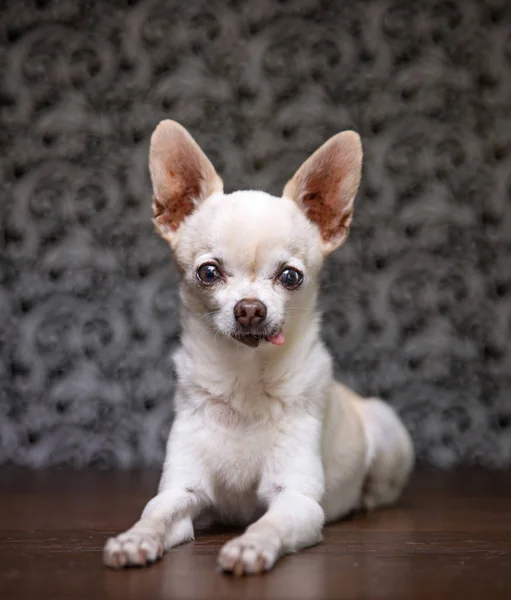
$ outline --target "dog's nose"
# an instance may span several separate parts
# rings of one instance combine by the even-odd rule
[[[260,301],[256,299],[250,298],[241,300],[234,306],[234,315],[237,322],[244,327],[257,327],[265,320],[267,312],[266,306]]]

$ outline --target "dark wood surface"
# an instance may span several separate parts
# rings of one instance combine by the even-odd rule
[[[218,548],[234,533],[225,531],[212,532],[167,553],[161,562],[150,568],[112,571],[102,566],[101,551],[106,538],[130,526],[154,491],[157,483],[158,473],[123,473],[50,471],[37,473],[8,469],[0,470],[0,599],[65,599],[135,598],[154,600],[161,598],[279,599],[375,599],[406,600],[471,599],[484,600],[511,599],[511,474],[473,471],[445,473],[423,468],[418,470],[399,506],[356,517],[326,528],[324,543],[281,560],[272,573],[241,579],[216,573],[215,564]]]

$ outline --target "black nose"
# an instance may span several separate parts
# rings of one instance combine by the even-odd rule
[[[241,300],[234,306],[234,315],[237,322],[244,327],[256,327],[263,323],[266,317],[267,311],[266,306],[261,301],[251,298]]]

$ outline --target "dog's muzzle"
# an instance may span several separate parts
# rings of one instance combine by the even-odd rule
[[[250,347],[257,347],[261,341],[265,340],[276,345],[282,345],[285,341],[281,326],[267,331],[264,326],[267,315],[267,308],[260,300],[252,298],[248,298],[238,301],[234,308],[234,316],[239,330],[232,336],[237,340]]]

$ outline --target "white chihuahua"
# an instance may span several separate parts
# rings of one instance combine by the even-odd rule
[[[154,223],[162,237],[170,244],[180,276],[182,344],[175,356],[177,383],[174,418],[158,494],[145,507],[140,519],[130,530],[107,541],[103,560],[110,567],[150,564],[160,558],[165,550],[194,538],[194,524],[205,516],[216,521],[249,525],[244,533],[224,545],[217,560],[220,569],[240,575],[270,570],[280,556],[320,542],[324,521],[332,522],[356,509],[388,505],[397,499],[413,467],[414,455],[410,436],[394,411],[379,399],[363,399],[333,380],[331,358],[320,338],[320,318],[316,305],[323,259],[345,241],[351,224],[354,202],[361,178],[362,150],[359,135],[348,130],[331,138],[308,159],[287,184],[281,198],[258,191],[240,191],[225,195],[221,178],[189,133],[178,123],[166,120],[158,125],[151,140],[149,165],[153,188]]]

